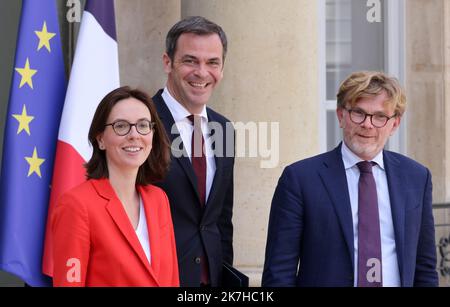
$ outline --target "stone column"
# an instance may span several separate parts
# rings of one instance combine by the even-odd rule
[[[181,6],[181,16],[201,15],[221,25],[227,34],[229,42],[228,54],[225,63],[224,79],[209,103],[212,108],[228,117],[231,121],[245,123],[247,128],[256,125],[258,135],[266,131],[269,142],[272,137],[270,127],[274,125],[274,139],[267,148],[272,148],[272,163],[268,163],[269,158],[262,158],[264,151],[257,147],[257,157],[250,157],[248,136],[245,157],[237,158],[235,168],[234,242],[235,258],[235,266],[250,275],[252,285],[259,286],[264,259],[268,218],[272,196],[283,167],[296,160],[317,154],[319,150],[318,123],[319,116],[318,53],[318,14],[316,1],[302,0],[286,0],[281,2],[274,0],[230,0],[224,1],[202,0],[183,0]],[[252,138],[260,148],[265,143]],[[275,149],[279,146],[279,160]],[[261,168],[264,164],[272,168]],[[279,124],[279,134],[275,126]]]
[[[433,203],[444,203],[450,201],[450,112],[449,108],[450,100],[450,2],[443,0],[422,1],[418,0],[405,1],[406,9],[406,68],[407,106],[407,149],[410,156],[427,166],[431,171],[433,178]],[[433,212],[436,226],[436,240],[438,244],[441,239],[449,237],[450,223],[450,210],[436,207]],[[450,277],[443,278],[440,274],[440,285],[450,285]],[[442,258],[438,251],[438,268]]]
[[[434,202],[444,202],[446,194],[445,179],[446,175],[444,158],[446,142],[445,141],[446,129],[444,106],[446,102],[444,77],[445,65],[444,15],[442,14],[444,7],[444,1],[440,0],[424,1],[415,0],[406,2],[406,74],[407,102],[407,122],[403,123],[407,125],[407,151],[410,156],[429,167],[433,175]]]
[[[146,0],[115,0],[117,35],[119,50],[120,74],[121,84],[140,88],[146,90],[152,97],[155,92],[164,86],[166,81],[166,75],[163,69],[162,60],[162,56],[165,49],[165,37],[170,27],[180,19],[180,0],[154,0],[150,1]]]

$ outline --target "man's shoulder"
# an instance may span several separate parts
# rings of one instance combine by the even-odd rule
[[[212,108],[208,107],[206,107],[209,121],[213,121],[221,123],[225,123],[230,122],[230,120],[221,114],[213,110]]]
[[[165,89],[160,88],[162,89],[158,89],[155,94],[154,94],[152,98],[162,98],[162,94],[164,90]]]
[[[398,165],[399,168],[406,171],[410,172],[412,171],[422,173],[426,173],[428,172],[428,168],[420,163],[404,155],[395,152],[384,150],[383,154],[384,156],[385,161],[386,161],[391,164]]]
[[[287,166],[286,165],[286,169],[292,170],[309,169],[317,169],[321,168],[325,165],[332,163],[338,162],[340,157],[339,152],[335,149],[330,151],[320,154],[303,159],[295,162]]]
[[[156,111],[158,114],[161,120],[164,124],[172,124],[174,120],[172,115],[162,96],[163,90],[164,89],[161,89],[157,91],[157,92],[152,98],[152,100],[156,109]],[[167,125],[166,128],[167,130]]]
[[[163,98],[162,97],[163,89],[159,89],[152,97],[153,103],[154,101],[155,105],[157,105],[164,102]]]

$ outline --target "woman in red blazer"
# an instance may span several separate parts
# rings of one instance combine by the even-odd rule
[[[169,146],[162,124],[158,117],[151,99],[143,92],[123,87],[110,92],[100,103],[96,111],[89,132],[89,140],[93,147],[93,154],[86,166],[88,180],[65,194],[60,198],[52,214],[51,227],[54,238],[54,263],[53,282],[54,286],[179,286],[178,268],[174,233],[169,204],[166,194],[159,188],[150,184],[163,178],[167,170],[169,162]]]

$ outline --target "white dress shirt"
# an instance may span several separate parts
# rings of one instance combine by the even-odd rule
[[[376,163],[372,170],[376,185],[380,226],[382,261],[382,276],[383,286],[391,287],[400,286],[400,277],[396,249],[395,236],[389,194],[386,172],[384,167],[383,154],[382,150],[372,161]],[[341,152],[346,174],[349,192],[353,222],[354,244],[354,285],[357,286],[358,266],[358,186],[360,173],[356,163],[364,161],[357,156],[346,146],[345,142],[342,142]]]
[[[162,97],[172,115],[183,142],[185,151],[186,151],[190,160],[191,160],[191,147],[192,135],[194,127],[188,117],[191,113],[187,109],[174,99],[165,86]],[[208,118],[205,105],[200,114],[194,114],[201,116],[201,124],[202,132],[205,142],[205,152],[207,169],[206,180],[206,193],[205,198],[207,202],[216,170],[216,166],[214,157],[214,153],[212,149],[212,139],[209,132],[208,125]]]
[[[148,230],[147,223],[147,219],[141,196],[139,194],[139,205],[140,211],[138,225],[135,231],[138,238],[146,256],[150,264],[151,264],[151,258],[150,247]]]

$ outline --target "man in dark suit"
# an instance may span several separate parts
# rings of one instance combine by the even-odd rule
[[[173,26],[166,36],[166,51],[163,57],[163,64],[168,77],[166,87],[158,92],[153,99],[171,142],[172,160],[167,178],[159,185],[168,194],[173,219],[177,249],[181,286],[220,286],[223,261],[232,264],[233,256],[232,237],[233,233],[232,218],[233,196],[234,130],[229,120],[206,106],[214,89],[222,79],[224,62],[227,48],[226,35],[220,26],[202,17],[197,16],[184,19]]]
[[[344,138],[343,142],[334,150],[290,165],[283,172],[274,195],[271,209],[262,286],[438,286],[432,202],[432,191],[431,174],[427,168],[412,160],[399,154],[383,150],[385,143],[398,127],[405,108],[406,98],[397,80],[379,72],[359,72],[351,74],[341,85],[337,97],[337,114]]]

